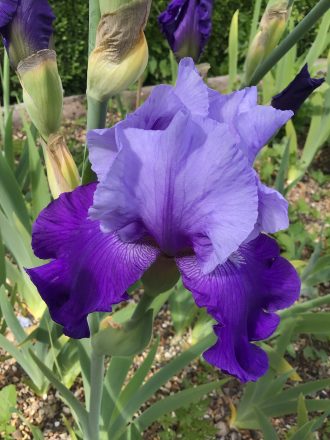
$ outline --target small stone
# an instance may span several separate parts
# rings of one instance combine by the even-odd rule
[[[57,429],[60,425],[60,422],[59,421],[55,421],[54,424],[54,425]]]
[[[221,436],[226,436],[228,434],[229,430],[229,429],[226,423],[222,421],[220,421],[215,425],[218,431],[218,435]]]

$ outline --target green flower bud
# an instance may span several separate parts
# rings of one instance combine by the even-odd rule
[[[55,51],[49,49],[45,49],[35,53],[19,63],[17,69],[17,73],[23,89],[23,100],[28,113],[32,121],[44,139],[47,140],[50,135],[56,133],[60,127],[62,115],[63,96],[63,92],[61,80],[58,71]]]
[[[259,64],[266,58],[277,45],[284,32],[291,12],[290,1],[284,0],[270,0],[259,24],[259,29],[250,46],[248,52],[245,65],[245,82],[248,83]]]
[[[65,140],[62,135],[51,135],[49,138],[48,143],[43,146],[44,150],[44,154],[47,172],[47,176],[51,192],[54,198],[58,198],[61,193],[71,191],[81,184],[78,170],[71,154],[67,147]]]
[[[109,2],[104,1],[101,7],[103,13],[98,27],[96,39],[96,46],[90,55],[88,66],[87,95],[95,100],[103,102],[123,91],[138,79],[142,74],[147,64],[148,58],[148,46],[143,32],[148,18],[150,7],[150,0],[144,0],[130,1],[127,0],[114,3],[120,6],[115,11],[113,3],[110,10]]]

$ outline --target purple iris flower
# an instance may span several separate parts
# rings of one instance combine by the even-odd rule
[[[166,37],[172,50],[179,59],[186,57],[191,57],[197,62],[210,36],[212,28],[212,18],[213,0],[172,0],[165,11],[159,15],[158,20],[162,31]]]
[[[275,312],[292,304],[299,296],[300,282],[294,267],[279,255],[279,248],[275,240],[266,235],[288,226],[287,203],[279,193],[263,185],[252,166],[258,151],[294,113],[257,105],[257,90],[253,87],[227,95],[221,95],[206,86],[196,70],[191,59],[185,59],[180,62],[176,87],[161,85],[155,88],[145,104],[111,129],[93,130],[88,133],[88,145],[93,168],[100,182],[80,187],[70,193],[64,193],[41,212],[33,228],[33,250],[39,258],[52,260],[44,265],[27,271],[49,308],[52,318],[63,326],[66,334],[75,338],[88,337],[87,314],[96,311],[110,311],[112,305],[129,298],[125,291],[145,273],[155,262],[165,258],[179,269],[185,286],[191,291],[198,306],[204,307],[218,323],[214,328],[219,341],[203,354],[207,361],[244,381],[257,380],[269,368],[265,351],[251,343],[269,337],[277,327],[279,319]]]
[[[271,104],[274,108],[282,110],[292,110],[295,114],[300,107],[316,88],[317,88],[324,82],[324,78],[311,78],[310,74],[308,70],[308,66],[309,65],[305,64],[301,71],[297,75],[291,83],[281,92],[273,97]]]
[[[50,40],[53,32],[52,23],[55,17],[47,0],[0,0],[0,34],[1,34],[12,64],[16,68],[18,63],[34,53],[43,49],[48,49],[50,45]]]

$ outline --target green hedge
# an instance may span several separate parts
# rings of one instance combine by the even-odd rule
[[[66,95],[79,94],[85,92],[87,55],[88,23],[88,0],[49,0],[57,17],[55,24],[55,43],[61,76]],[[240,62],[243,62],[249,34],[254,1],[224,0],[215,0],[214,4],[213,25],[213,33],[202,59],[201,62],[209,62],[212,67],[211,74],[215,75],[226,73],[227,69],[227,46],[229,27],[232,16],[236,9],[240,9],[239,25],[240,29]],[[170,74],[168,55],[168,46],[166,41],[159,30],[157,22],[157,16],[167,6],[168,0],[153,0],[150,18],[146,30],[150,53],[150,59],[148,75],[146,82],[152,84],[160,81],[169,80]],[[300,0],[295,3],[295,16],[298,18],[302,16],[315,4],[315,0]],[[312,31],[301,45],[310,44],[314,36]],[[14,89],[19,90],[17,80],[13,77]]]

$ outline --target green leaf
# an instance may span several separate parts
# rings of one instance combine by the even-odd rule
[[[309,66],[313,66],[317,59],[323,54],[328,42],[327,40],[329,35],[330,21],[330,11],[324,15],[320,24],[318,32],[316,37],[302,65],[308,64]]]
[[[262,0],[255,0],[254,5],[253,18],[252,18],[250,34],[249,43],[249,47],[251,44],[253,39],[256,34],[259,20],[260,15],[261,7]]]
[[[106,373],[104,381],[103,393],[101,407],[101,412],[105,427],[109,426],[113,411],[117,408],[118,402],[118,397],[121,390],[126,377],[131,366],[133,362],[133,357],[113,357],[111,360]]]
[[[121,357],[125,356],[129,357],[142,352],[145,347],[149,344],[152,335],[153,315],[153,310],[148,310],[142,317],[136,320],[131,320],[123,324],[121,328],[110,327],[95,334],[92,338],[92,344],[96,352],[101,355],[108,355]]]
[[[176,332],[180,334],[185,331],[188,326],[189,326],[196,315],[198,310],[193,299],[192,294],[183,287],[181,280],[177,285],[174,289],[169,299],[169,303],[173,324]]]
[[[43,376],[40,372],[36,367],[34,362],[26,351],[20,350],[13,344],[2,335],[0,333],[0,346],[12,356],[16,360],[33,382],[35,386],[38,390],[42,389],[44,380]]]
[[[4,245],[3,243],[1,233],[1,228],[0,231],[0,286],[6,283],[6,270],[5,251]]]
[[[89,339],[82,339],[76,341],[78,348],[79,358],[81,370],[83,381],[85,397],[85,401],[88,402],[90,401],[90,387],[91,379],[90,381],[91,359],[91,347]]]
[[[32,201],[32,210],[34,219],[39,215],[40,211],[44,208],[50,203],[51,199],[49,190],[48,183],[40,157],[39,151],[36,145],[35,138],[25,118],[23,119],[24,129],[27,135],[28,146],[29,156],[29,174],[31,187]],[[35,131],[36,133],[36,129],[32,126]]]
[[[229,79],[228,92],[231,92],[233,90],[235,82],[237,78],[237,74],[238,52],[238,22],[239,10],[237,9],[232,18],[229,35],[228,53],[229,55]]]
[[[12,411],[11,410],[16,407],[17,400],[17,396],[16,389],[14,385],[8,385],[1,389],[0,394],[0,423],[5,423],[9,421],[11,416]]]
[[[305,383],[300,384],[283,391],[279,396],[273,396],[272,401],[273,404],[282,403],[280,402],[296,401],[300,394],[305,396],[323,389],[330,387],[330,379],[321,379],[323,380],[312,381]]]
[[[0,291],[0,305],[2,313],[7,325],[11,330],[17,342],[20,343],[25,340],[27,335],[24,330],[21,326],[14,312],[12,305],[8,299],[6,293],[5,288],[1,286]]]
[[[52,371],[40,360],[38,359],[32,351],[30,351],[31,356],[39,368],[53,386],[58,390],[62,397],[66,402],[71,409],[78,425],[82,428],[83,432],[87,432],[88,422],[88,414],[85,408],[81,404],[74,396],[69,389],[64,386],[56,377]]]
[[[130,400],[116,420],[111,424],[110,428],[109,435],[114,435],[121,432],[134,414],[140,407],[146,401],[165,383],[179,371],[187,365],[213,344],[215,339],[215,335],[212,334],[176,357],[150,378],[137,392]]]
[[[169,412],[174,411],[182,407],[198,401],[206,394],[220,387],[226,383],[229,379],[225,379],[220,381],[215,381],[184,390],[160,400],[155,403],[145,411],[134,422],[140,432],[141,432],[150,426],[154,422],[159,419],[165,414]]]
[[[290,140],[291,139],[289,139],[286,144],[284,152],[281,161],[280,166],[275,182],[275,187],[281,194],[285,194],[285,185],[286,179],[288,175],[289,165]]]
[[[324,335],[330,335],[330,312],[323,312],[311,313],[307,312],[300,315],[297,319],[297,323],[294,329],[295,333],[308,333]]]
[[[265,439],[270,440],[278,440],[278,437],[274,428],[269,420],[266,416],[261,409],[256,406],[254,408],[258,422],[263,433]]]
[[[116,401],[116,405],[112,413],[111,418],[109,424],[110,424],[116,419],[119,414],[128,403],[131,397],[135,395],[150,370],[156,354],[158,348],[159,342],[159,337],[157,339],[151,348],[148,354],[132,378],[121,393],[119,397]]]
[[[31,231],[31,224],[28,212],[19,186],[12,171],[6,161],[2,153],[0,151],[0,204],[5,214],[10,221],[15,221],[15,217],[18,218],[21,223],[27,231]]]
[[[300,393],[298,398],[297,411],[297,424],[298,428],[300,428],[309,421],[308,417],[308,413],[305,402],[305,398],[303,393]]]

